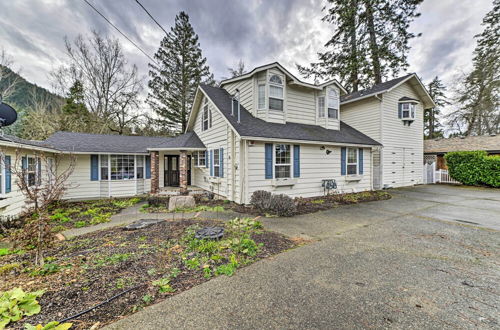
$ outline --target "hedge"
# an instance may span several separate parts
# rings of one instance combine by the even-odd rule
[[[500,187],[500,156],[488,156],[485,151],[461,151],[457,152],[448,152],[445,156],[450,176],[454,179],[466,185],[486,185],[494,187]]]

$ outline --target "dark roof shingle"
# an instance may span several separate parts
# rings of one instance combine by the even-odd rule
[[[491,152],[500,152],[500,135],[489,136],[488,134],[484,136],[470,136],[464,137],[444,138],[428,140],[424,140],[424,153],[444,153],[454,151],[468,151],[483,150]]]
[[[397,78],[378,84],[366,89],[348,94],[341,97],[341,102],[352,101],[363,97],[369,95],[374,94],[381,93],[395,86],[400,83],[400,82],[415,74],[413,73]]]
[[[267,122],[253,116],[241,105],[241,119],[239,124],[237,121],[237,115],[231,116],[231,95],[224,89],[201,84],[202,89],[216,105],[240,136],[299,140],[338,143],[373,145],[380,145],[379,143],[348,125],[342,122],[340,124],[340,130],[335,130],[327,129],[317,125],[309,125],[289,122],[285,124]]]

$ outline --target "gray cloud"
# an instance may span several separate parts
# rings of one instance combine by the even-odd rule
[[[140,0],[168,32],[177,13],[182,10],[188,13],[195,30],[199,36],[204,55],[217,79],[227,75],[227,67],[233,65],[240,59],[244,60],[248,68],[274,61],[279,61],[295,73],[295,63],[306,64],[316,60],[316,52],[321,51],[332,29],[325,23],[321,23],[323,0],[247,0],[243,1],[225,0]],[[93,29],[120,38],[129,62],[137,64],[142,75],[147,75],[148,59],[124,39],[88,6],[83,1],[67,0],[18,0],[14,1],[3,1],[0,22],[0,44],[14,59],[27,79],[45,87],[50,86],[47,76],[50,71],[65,61],[64,36],[73,39],[79,34],[87,34]],[[422,16],[415,21],[411,28],[416,32],[422,32],[423,36],[412,41],[412,48],[409,58],[411,71],[416,71],[427,81],[437,74],[449,84],[457,71],[469,68],[475,43],[473,36],[481,31],[481,19],[492,6],[491,0],[442,0],[438,1],[426,0],[421,7]],[[149,54],[153,56],[164,34],[133,0],[108,1],[88,0]]]

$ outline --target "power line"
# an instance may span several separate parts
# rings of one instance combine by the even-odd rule
[[[116,26],[98,10],[88,1],[86,0],[82,0],[86,3],[95,11],[108,23],[115,29],[125,38],[153,62],[154,63],[156,63],[156,61],[143,50],[133,41],[127,36]]]
[[[148,15],[158,26],[161,30],[162,29],[165,34],[169,34],[168,33],[162,26],[150,13],[138,0],[135,0],[137,3]]]

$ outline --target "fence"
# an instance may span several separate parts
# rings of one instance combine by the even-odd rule
[[[461,184],[461,183],[451,178],[448,171],[440,169],[435,172],[435,182],[438,183],[446,183],[457,184]]]
[[[452,179],[447,170],[441,170],[443,169],[436,170],[436,165],[435,161],[430,163],[425,163],[423,167],[423,182],[426,184],[442,183],[457,184],[461,183],[456,180]]]

